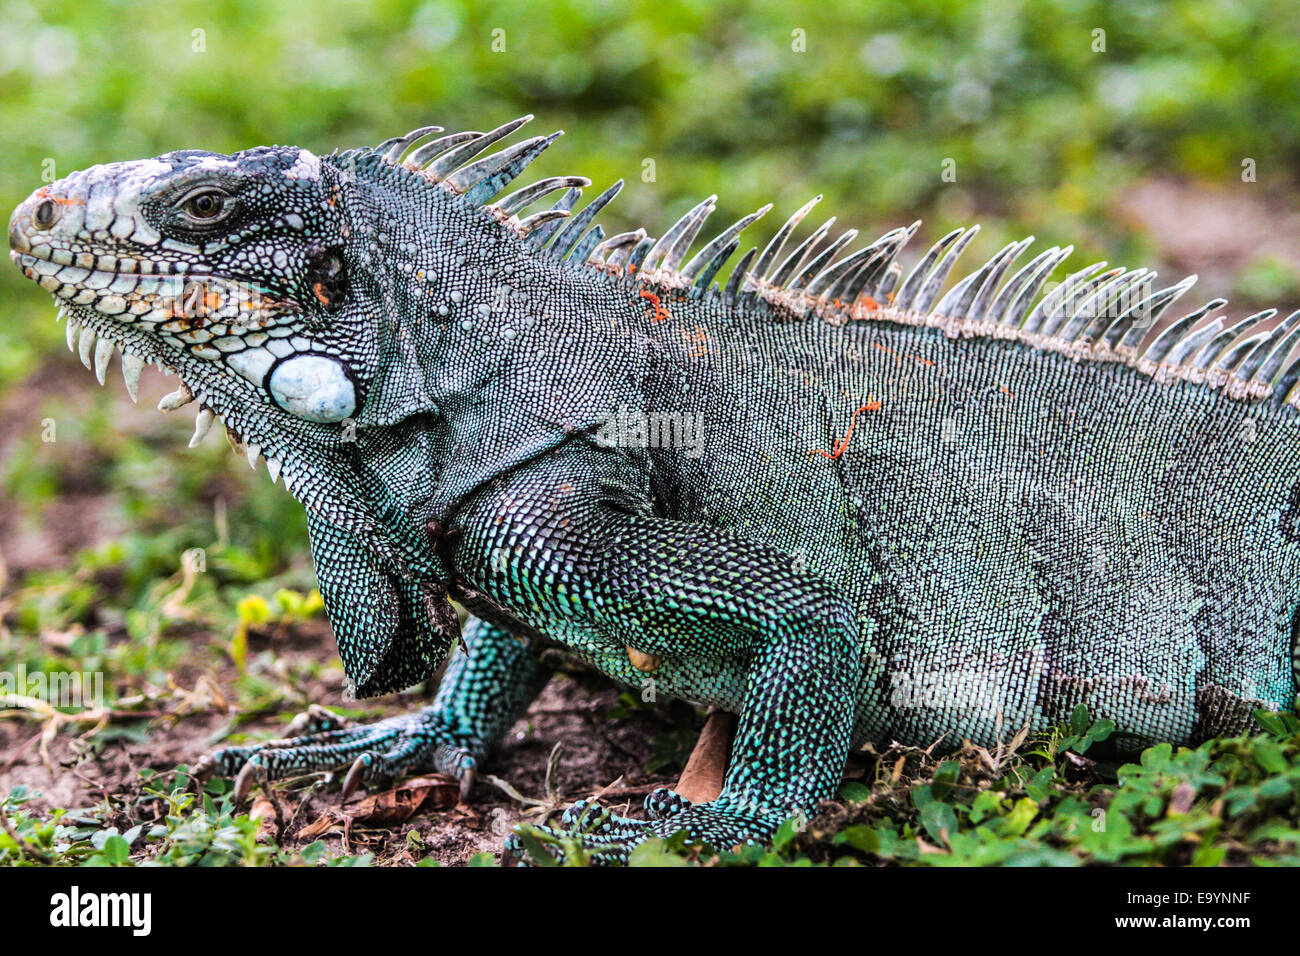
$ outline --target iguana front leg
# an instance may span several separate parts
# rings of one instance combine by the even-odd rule
[[[608,817],[589,827],[600,812],[582,804],[566,821],[575,836],[610,863],[625,859],[630,848],[647,837],[686,830],[690,839],[722,847],[767,838],[782,821],[834,794],[844,768],[863,671],[856,618],[846,600],[820,578],[794,569],[787,555],[708,526],[615,511],[601,504],[598,492],[582,493],[571,481],[515,484],[490,497],[463,519],[464,538],[457,551],[456,568],[472,585],[572,649],[618,679],[635,684],[644,676],[629,661],[628,647],[661,660],[653,678],[669,694],[741,708],[731,763],[720,796],[695,807],[667,792],[651,796],[652,821]]]
[[[343,786],[346,794],[359,782],[386,779],[413,772],[435,771],[451,774],[461,780],[462,796],[467,795],[477,769],[546,683],[551,671],[540,663],[534,640],[517,638],[504,629],[475,618],[465,626],[463,639],[470,652],[456,648],[432,704],[419,711],[365,725],[331,727],[327,721],[313,721],[313,732],[292,738],[220,750],[204,758],[195,769],[205,775],[236,776],[235,798],[240,801],[257,778],[274,779],[301,773],[353,766]]]

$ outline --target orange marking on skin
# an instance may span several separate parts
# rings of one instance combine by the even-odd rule
[[[319,302],[324,306],[330,306],[331,300],[325,291],[324,284],[320,282],[312,283],[312,289]]]
[[[688,343],[695,343],[696,347],[690,353],[692,357],[701,357],[707,354],[707,348],[708,336],[705,330],[700,325],[696,325],[694,333],[689,335],[683,335],[683,339]]]
[[[81,205],[85,204],[85,200],[64,198],[48,195],[48,187],[43,187],[35,193],[35,198],[43,199],[47,199],[59,205]]]
[[[936,363],[930,360],[917,356],[898,356],[900,362],[903,358],[907,358],[926,366],[934,366]],[[885,346],[878,343],[873,343],[874,347],[882,351],[892,355],[896,354],[892,350]]]
[[[1010,397],[1014,397],[1014,393],[1012,393],[1007,387],[999,385],[999,390]]]
[[[843,439],[834,445],[832,452],[827,452],[821,449],[812,449],[810,454],[815,455],[820,454],[832,460],[838,459],[846,449],[850,441],[855,428],[858,416],[861,412],[879,410],[883,404],[871,397],[866,404],[858,408],[852,415],[850,425]]]
[[[653,313],[649,316],[651,320],[657,323],[662,322],[667,319],[671,318],[671,314],[667,309],[662,306],[659,296],[652,291],[644,290],[639,293],[639,297],[649,300],[653,307]]]

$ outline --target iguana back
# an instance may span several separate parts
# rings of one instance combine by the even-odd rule
[[[699,459],[677,456],[670,465],[675,517],[722,526],[786,551],[853,597],[863,629],[862,644],[889,695],[873,688],[862,702],[857,733],[865,740],[926,744],[942,733],[988,743],[1027,723],[1038,729],[1063,722],[1080,702],[1141,739],[1187,741],[1247,728],[1257,707],[1290,709],[1296,693],[1291,648],[1300,581],[1295,520],[1300,451],[1294,408],[1267,400],[1250,403],[1186,380],[1161,383],[1123,364],[1082,361],[1005,339],[948,337],[942,330],[869,320],[830,326],[821,316],[738,327],[699,309],[669,309],[690,333],[674,357],[692,388],[674,395],[647,395],[647,406],[688,409],[703,423],[705,454]]]

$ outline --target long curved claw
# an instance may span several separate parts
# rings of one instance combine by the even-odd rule
[[[215,775],[217,768],[217,761],[213,753],[206,753],[199,758],[195,763],[191,769],[192,776],[201,781],[205,780]]]
[[[240,770],[234,782],[234,788],[232,798],[234,805],[242,804],[255,783],[259,773],[260,765],[255,758],[249,760]]]
[[[475,768],[472,764],[464,769],[459,778],[459,801],[463,803],[467,801],[476,779],[476,772]]]
[[[318,704],[310,704],[307,710],[296,715],[285,730],[286,737],[310,736],[334,730],[345,729],[354,726],[354,722],[349,718],[334,712]]]
[[[366,753],[356,758],[350,768],[342,785],[341,796],[341,802],[346,803],[360,785],[363,779],[367,774],[374,758],[372,754]]]

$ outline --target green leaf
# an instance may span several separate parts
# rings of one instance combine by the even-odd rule
[[[990,790],[978,792],[971,806],[969,813],[971,822],[977,824],[998,812],[1004,797],[996,791]]]
[[[1300,733],[1300,719],[1296,715],[1283,712],[1258,709],[1253,712],[1254,718],[1267,733],[1281,737],[1290,737]]]
[[[1003,833],[1012,836],[1021,836],[1039,812],[1038,802],[1028,798],[1023,798],[1016,801],[1010,813],[1002,819],[1000,828]]]
[[[931,791],[935,799],[944,800],[951,792],[960,775],[960,764],[954,760],[945,760],[939,766],[934,775],[931,786]]]
[[[869,802],[871,795],[871,789],[858,781],[845,781],[840,786],[838,795],[841,800],[854,804],[861,804]]]
[[[120,836],[115,834],[105,840],[101,851],[104,858],[110,865],[124,865],[129,862],[129,844]]]
[[[1055,776],[1055,767],[1047,766],[1038,771],[1026,785],[1026,791],[1029,797],[1037,802],[1041,802],[1049,798],[1053,791],[1052,787]]]
[[[1256,738],[1253,754],[1257,763],[1267,771],[1276,774],[1286,773],[1290,765],[1280,746],[1263,738]]]
[[[880,850],[881,842],[879,836],[875,830],[868,825],[856,824],[847,827],[833,838],[833,843],[841,845],[847,845],[868,854],[877,854]]]
[[[783,821],[778,827],[772,839],[773,848],[779,853],[783,853],[796,837],[802,825],[806,822],[806,818],[799,816],[792,816]]]
[[[1108,718],[1100,718],[1092,724],[1088,730],[1087,735],[1093,742],[1097,742],[1105,740],[1115,731],[1115,725],[1114,721]]]
[[[1220,865],[1228,850],[1224,847],[1206,844],[1198,848],[1189,865],[1196,867],[1214,867]]]
[[[1083,704],[1079,704],[1072,711],[1069,722],[1069,727],[1072,733],[1076,735],[1082,735],[1086,733],[1089,726],[1087,707]]]
[[[296,615],[301,608],[303,600],[301,595],[291,590],[280,588],[273,594],[272,599],[276,604],[283,615]]]
[[[955,812],[950,805],[937,801],[932,801],[924,806],[921,811],[921,823],[933,839],[946,846],[949,842],[949,835],[956,832],[958,828]]]
[[[253,624],[260,624],[265,623],[271,619],[271,610],[265,599],[257,595],[249,595],[239,601],[235,607],[240,621]]]
[[[526,826],[521,826],[516,831],[525,850],[533,864],[541,866],[554,867],[559,866],[559,861],[546,847],[533,828]]]
[[[673,851],[665,840],[658,838],[650,838],[635,846],[629,855],[629,866],[638,867],[684,867],[690,865],[690,861],[678,853]]]

